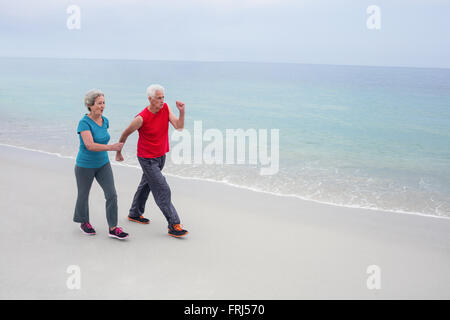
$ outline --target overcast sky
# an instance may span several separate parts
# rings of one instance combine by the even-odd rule
[[[0,56],[55,57],[80,58],[171,60],[285,62],[328,64],[439,67],[450,68],[450,0],[219,0],[39,0],[0,0]],[[370,5],[378,5],[381,13],[381,29],[368,29],[366,22],[370,15],[366,11]],[[71,4],[80,8],[80,29],[68,29],[67,22],[70,15],[67,10]]]

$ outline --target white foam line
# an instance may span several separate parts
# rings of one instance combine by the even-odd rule
[[[373,211],[393,213],[403,214],[414,215],[431,218],[446,219],[450,219],[450,217],[440,216],[428,214],[417,212],[413,212],[398,210],[390,210],[378,208],[368,207],[353,205],[344,205],[323,201],[308,198],[293,194],[286,194],[276,193],[259,189],[235,184],[225,181],[216,180],[207,178],[187,177],[179,176],[174,174],[166,173],[166,175],[171,176],[182,179],[189,180],[207,181],[208,182],[221,183],[230,186],[247,190],[255,192],[267,194],[275,196],[293,198],[299,199],[305,201],[309,201],[314,202],[320,204],[324,204],[339,207],[361,209],[371,210]]]
[[[37,149],[33,149],[25,147],[12,145],[0,143],[0,146],[10,147],[23,150],[36,152],[51,155],[56,156],[60,158],[71,159],[75,159],[75,157],[71,156],[64,156],[58,153],[49,152]]]
[[[293,194],[284,194],[267,191],[245,186],[239,185],[225,181],[216,180],[208,178],[189,177],[181,176],[174,174],[169,173],[165,173],[165,175],[181,179],[188,180],[193,180],[211,182],[224,184],[233,187],[247,190],[260,193],[269,194],[275,196],[293,198],[299,199],[305,201],[309,201],[314,202],[320,204],[324,204],[339,207],[349,208],[370,210],[374,211],[413,215],[425,217],[429,218],[446,219],[450,219],[450,217],[440,216],[428,214],[417,212],[411,212],[399,210],[389,210],[377,208],[368,207],[353,205],[344,205],[323,201],[308,198]],[[72,156],[64,156],[58,153],[49,152],[41,150],[18,146],[11,145],[0,143],[0,146],[10,147],[23,150],[36,152],[51,155],[56,156],[60,158],[71,159],[76,159]],[[140,166],[127,164],[123,163],[111,162],[112,165],[132,168],[140,170]]]

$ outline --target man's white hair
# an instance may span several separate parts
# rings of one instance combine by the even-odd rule
[[[146,91],[147,95],[147,97],[151,97],[154,98],[155,96],[156,91],[165,91],[164,87],[158,84],[153,84],[149,86]]]

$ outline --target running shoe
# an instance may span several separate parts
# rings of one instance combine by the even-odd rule
[[[132,217],[128,216],[128,220],[131,221],[143,224],[149,224],[150,222],[150,220],[146,218],[145,219],[142,215],[138,217]]]
[[[129,234],[123,231],[122,228],[118,227],[117,227],[112,230],[109,231],[109,237],[116,238],[121,240],[125,239],[129,237]]]
[[[169,225],[168,230],[168,234],[174,237],[180,237],[184,236],[188,234],[188,231],[183,229],[182,228],[180,224],[175,224],[173,225]]]
[[[89,222],[85,222],[87,223],[82,223],[80,226],[80,230],[84,233],[88,235],[95,235],[96,233],[94,229]]]

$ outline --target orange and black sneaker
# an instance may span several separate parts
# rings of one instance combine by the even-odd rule
[[[174,237],[180,237],[184,236],[188,234],[188,231],[183,229],[182,228],[180,224],[176,224],[172,225],[169,225],[168,228],[168,234]]]
[[[128,216],[128,220],[130,221],[137,222],[143,224],[149,224],[150,222],[150,220],[146,218],[145,219],[142,215],[138,217],[132,217]]]

